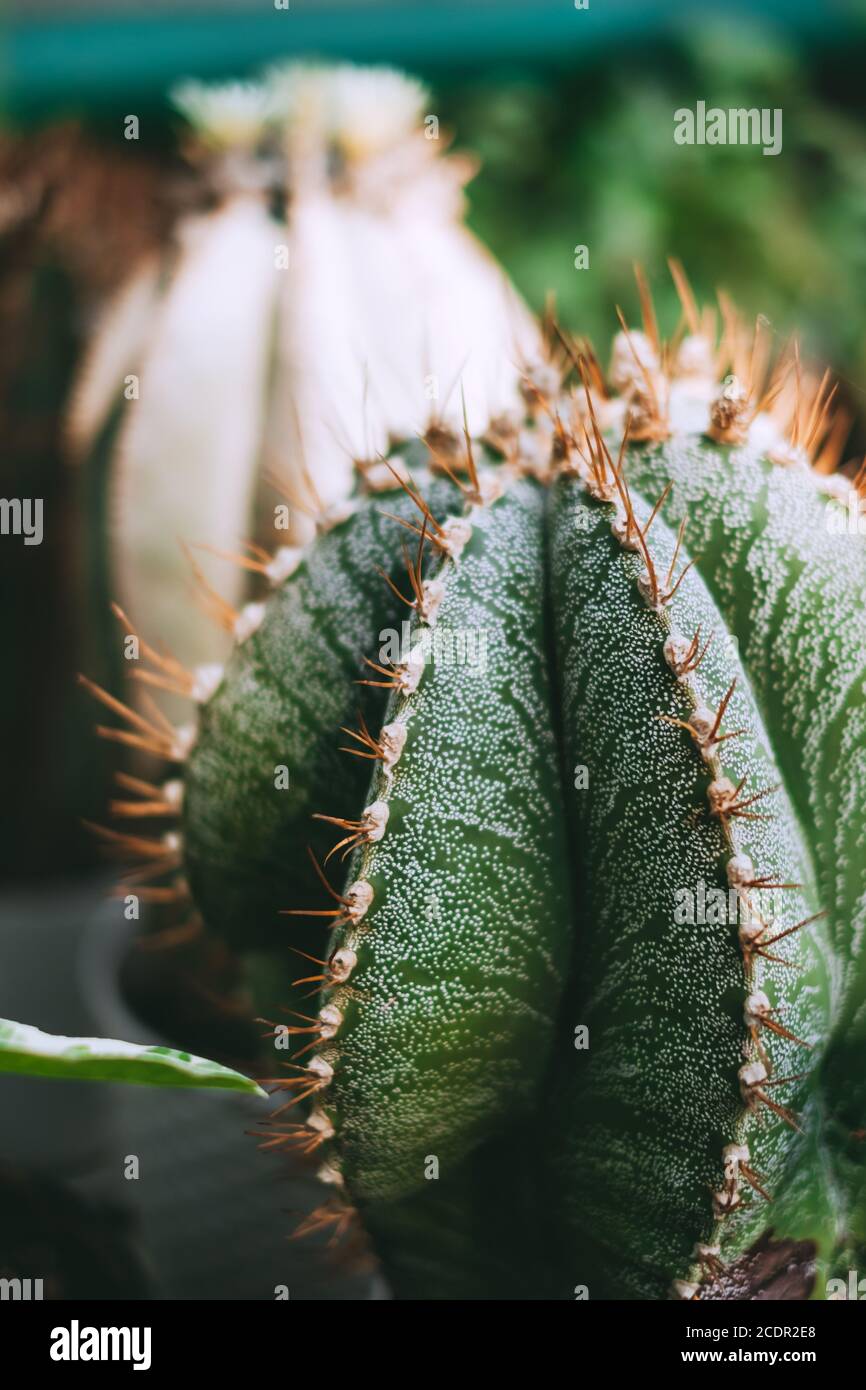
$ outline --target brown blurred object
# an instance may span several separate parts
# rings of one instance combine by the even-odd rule
[[[704,1286],[700,1297],[706,1301],[732,1300],[745,1301],[774,1301],[807,1300],[815,1285],[817,1249],[810,1241],[773,1240],[773,1231],[769,1230],[744,1255],[726,1268],[723,1274]]]
[[[0,238],[27,236],[33,249],[47,250],[63,263],[82,293],[97,299],[114,288],[141,254],[163,243],[175,219],[166,192],[168,184],[165,172],[155,160],[139,153],[133,140],[119,148],[96,142],[78,122],[66,122],[24,135],[0,134]],[[4,256],[4,290],[8,276],[8,243]]]
[[[76,671],[87,664],[89,622],[80,579],[81,509],[79,482],[63,460],[61,421],[74,367],[87,332],[107,295],[125,278],[137,257],[167,240],[175,218],[171,167],[140,153],[133,142],[102,142],[71,121],[25,134],[0,134],[0,437],[0,494],[6,498],[43,498],[44,534],[42,545],[24,546],[22,537],[0,535],[0,620],[5,672],[0,701],[7,808],[14,806],[0,850],[0,872],[15,876],[83,868],[95,861],[94,847],[80,826],[80,817],[97,813],[103,804],[108,760],[91,735],[92,709],[73,683]]]

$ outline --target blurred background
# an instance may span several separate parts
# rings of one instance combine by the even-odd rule
[[[0,536],[0,627],[4,656],[0,703],[6,812],[0,846],[0,1011],[58,1031],[207,1039],[207,1008],[197,1016],[180,977],[153,961],[124,976],[124,933],[103,906],[104,873],[82,819],[103,820],[112,758],[93,736],[94,708],[74,685],[76,671],[91,669],[91,606],[82,564],[80,516],[88,506],[63,456],[61,420],[75,365],[101,307],[144,251],[164,245],[184,207],[185,187],[166,90],[179,78],[243,77],[278,57],[312,57],[394,64],[429,81],[439,120],[481,163],[469,190],[469,221],[537,311],[552,293],[561,320],[605,349],[618,303],[635,316],[634,260],[646,266],[663,326],[672,327],[679,311],[664,265],[668,254],[680,257],[700,298],[723,286],[748,314],[764,313],[781,339],[797,328],[811,357],[832,367],[853,424],[846,457],[866,450],[866,5],[849,0],[664,0],[592,0],[581,10],[570,0],[288,0],[112,0],[28,0],[7,10],[0,63],[0,494],[45,498],[46,532],[41,547]],[[3,1169],[0,1173],[0,1273],[32,1258],[53,1269],[57,1296],[270,1297],[281,1272],[308,1296],[376,1296],[370,1277],[311,1275],[302,1257],[286,1255],[285,1192],[243,1135],[242,1103],[205,1096],[154,1109],[150,1097],[4,1081],[0,1089]],[[678,147],[672,139],[673,111],[701,100],[715,106],[783,109],[783,151],[775,158],[749,147]],[[118,1153],[149,1153],[164,1181],[123,1183]],[[225,1107],[238,1145],[216,1152],[207,1136],[225,1129]],[[139,140],[124,140],[124,119],[139,117]],[[589,248],[589,269],[574,268],[577,245]]]

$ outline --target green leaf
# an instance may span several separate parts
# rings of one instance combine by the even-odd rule
[[[0,1072],[37,1076],[123,1082],[134,1084],[227,1089],[263,1095],[263,1091],[253,1080],[215,1062],[162,1046],[143,1045],[98,1038],[74,1038],[45,1033],[31,1026],[0,1018]]]

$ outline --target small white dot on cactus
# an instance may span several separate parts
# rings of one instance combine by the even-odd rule
[[[739,853],[734,855],[727,861],[726,872],[729,884],[734,887],[746,887],[755,881],[755,867],[750,857],[744,853]]]
[[[216,662],[196,667],[193,673],[192,683],[190,691],[191,697],[197,704],[204,704],[211,698],[222,681],[224,673],[224,667]]]
[[[765,930],[764,924],[756,922],[749,922],[740,924],[738,932],[740,944],[744,949],[748,950],[753,947],[763,934]]]
[[[316,520],[316,526],[319,534],[324,534],[354,515],[358,508],[358,502],[354,499],[344,499],[329,506]]]
[[[631,330],[627,333],[623,331],[618,332],[613,341],[609,376],[614,389],[621,394],[626,394],[637,385],[645,387],[645,374],[658,371],[659,363],[657,354],[648,337],[641,330]]]
[[[805,471],[811,471],[811,465],[809,457],[805,449],[794,445],[788,440],[784,438],[779,438],[766,449],[766,454],[770,461],[778,466],[788,468],[798,468]],[[751,430],[748,438],[752,439]]]
[[[646,570],[638,576],[637,583],[638,591],[649,606],[659,612],[663,606],[657,586],[653,581],[652,577]]]
[[[389,807],[387,803],[381,800],[377,800],[365,808],[363,814],[363,820],[365,824],[365,838],[371,842],[377,842],[381,840],[385,832],[389,816]]]
[[[319,1010],[318,1015],[320,1026],[320,1036],[325,1041],[329,1041],[335,1037],[343,1021],[343,1014],[336,1006],[329,1004],[324,1006]]]
[[[624,548],[636,552],[641,551],[635,523],[630,521],[625,512],[619,510],[612,524],[612,532],[615,538]]]
[[[332,1123],[324,1112],[316,1106],[310,1113],[306,1121],[307,1128],[320,1135],[324,1140],[328,1140],[334,1137],[335,1132]]]
[[[438,539],[439,545],[455,562],[459,560],[463,550],[471,538],[472,534],[472,527],[469,521],[460,517],[450,517],[443,524],[441,534]]]
[[[404,749],[408,731],[407,724],[403,721],[398,720],[383,726],[380,736],[380,744],[384,755],[382,759],[384,769],[388,774],[393,770],[400,758]]]
[[[282,583],[295,572],[303,557],[303,547],[288,546],[279,548],[275,553],[266,567],[264,572],[270,583],[275,587]]]
[[[319,1169],[316,1175],[318,1180],[322,1183],[330,1186],[343,1187],[344,1183],[343,1175],[333,1163],[325,1163]]]
[[[723,814],[735,795],[736,789],[733,783],[726,776],[714,780],[707,789],[707,794],[711,812],[715,814]]]
[[[700,744],[706,743],[714,732],[717,718],[716,712],[703,705],[698,705],[691,714],[689,721],[695,733]]]
[[[396,668],[399,687],[407,694],[413,694],[417,688],[424,670],[425,660],[425,652],[423,646],[419,644],[412,648],[406,661]]]
[[[739,1070],[738,1075],[741,1092],[746,1099],[750,1099],[749,1093],[756,1087],[767,1081],[768,1075],[765,1065],[759,1061],[745,1063]]]
[[[677,376],[704,379],[712,382],[715,378],[715,356],[712,345],[707,337],[702,334],[689,334],[683,340],[677,352],[675,369]]]
[[[443,581],[439,579],[428,579],[423,582],[420,601],[418,607],[419,616],[429,625],[433,625],[436,620],[440,606],[445,594],[445,586]]]
[[[390,455],[387,461],[367,462],[358,462],[357,467],[363,478],[364,487],[371,492],[377,492],[391,490],[400,482],[404,485],[412,481],[404,459],[399,455]]]
[[[741,1206],[743,1200],[739,1191],[734,1186],[712,1193],[712,1201],[713,1211],[716,1217],[724,1217]]]
[[[663,655],[668,666],[681,681],[687,681],[689,672],[685,669],[693,656],[694,644],[678,632],[672,632],[666,639],[663,645]]]
[[[732,1143],[725,1146],[722,1155],[725,1177],[729,1182],[739,1179],[740,1163],[749,1163],[750,1153],[748,1145]]]
[[[346,902],[346,912],[353,924],[360,922],[372,904],[374,895],[372,885],[365,880],[357,880],[347,888],[344,895]]]
[[[347,981],[357,964],[357,954],[349,948],[343,946],[333,953],[328,963],[331,980],[336,984],[341,984]]]
[[[771,1012],[771,1004],[767,995],[762,991],[754,991],[747,998],[744,1005],[744,1019],[748,1027],[760,1027]]]
[[[161,790],[162,796],[165,801],[175,812],[181,808],[183,797],[183,791],[184,785],[182,779],[171,779],[163,783]]]
[[[482,506],[490,505],[502,495],[503,491],[502,475],[491,469],[482,469],[478,475],[478,495]]]
[[[520,385],[521,393],[529,407],[538,407],[539,399],[548,400],[556,396],[560,388],[561,374],[553,364],[539,360],[526,367]]]
[[[234,635],[239,645],[249,639],[260,627],[265,615],[266,607],[264,603],[248,603],[241,611],[234,624]]]
[[[179,727],[175,730],[171,748],[171,757],[172,761],[182,762],[186,760],[194,744],[197,734],[197,727],[193,724],[187,724]]]

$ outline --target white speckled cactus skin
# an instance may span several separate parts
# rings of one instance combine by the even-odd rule
[[[784,468],[767,463],[754,448],[725,449],[707,440],[672,441],[664,450],[636,450],[630,458],[629,477],[649,492],[671,480],[673,487],[664,513],[675,523],[688,514],[690,544],[701,557],[701,569],[749,670],[758,702],[774,719],[773,743],[798,815],[808,832],[838,953],[841,993],[847,993],[845,976],[853,976],[866,928],[866,861],[862,793],[866,782],[866,689],[863,678],[863,655],[866,650],[866,548],[863,537],[830,524],[843,516],[843,503],[826,499],[814,474],[804,466]]]
[[[550,1047],[554,1018],[549,1005],[561,993],[570,953],[565,826],[555,809],[560,801],[558,757],[549,715],[551,697],[545,649],[542,552],[544,494],[537,482],[519,480],[500,501],[467,506],[468,538],[431,569],[439,606],[417,617],[416,640],[460,633],[482,638],[473,662],[434,648],[390,699],[383,728],[401,733],[399,757],[392,767],[379,764],[368,799],[388,812],[381,838],[369,837],[353,860],[348,876],[371,886],[373,898],[362,919],[339,932],[339,949],[356,952],[358,964],[349,981],[327,992],[327,1005],[341,1011],[342,1027],[320,1054],[334,1066],[334,1085],[324,1104],[336,1121],[346,1154],[346,1176],[360,1197],[389,1198],[417,1188],[426,1153],[435,1152],[441,1164],[455,1164],[490,1132],[492,1118],[519,1115],[531,1108]],[[480,731],[477,752],[467,750],[466,727]]]
[[[819,921],[786,938],[744,970],[742,926],[750,890],[735,891],[743,862],[772,883],[803,883],[803,889],[750,892],[756,912],[772,898],[781,910],[767,938],[817,911],[809,857],[784,787],[753,811],[773,813],[767,820],[712,815],[712,788],[723,776],[754,791],[779,785],[771,743],[734,647],[713,641],[696,671],[673,680],[665,651],[671,635],[718,632],[719,614],[698,572],[690,569],[661,613],[648,608],[636,588],[644,559],[623,555],[609,528],[616,509],[583,499],[567,483],[553,499],[553,577],[569,760],[598,772],[573,798],[587,925],[572,986],[571,1015],[590,1026],[591,1052],[578,1070],[563,1049],[550,1106],[563,1122],[551,1145],[567,1230],[596,1247],[608,1289],[653,1292],[653,1271],[682,1269],[692,1255],[695,1232],[726,1261],[748,1248],[767,1220],[762,1200],[732,1218],[750,1188],[725,1170],[727,1145],[747,1145],[744,1161],[772,1192],[781,1187],[792,1144],[790,1124],[757,1102],[749,1109],[735,1080],[760,1054],[743,1047],[744,1001],[759,992],[783,1005],[782,1019],[792,1037],[765,1036],[775,1078],[802,1072],[808,1049],[820,1047],[829,1022],[831,961]],[[704,921],[678,923],[671,902],[677,891],[703,883],[735,893]],[[701,711],[716,713],[734,681],[719,734],[739,729],[739,736],[703,750]],[[658,517],[652,525],[653,560],[665,573],[674,554],[675,539]],[[799,1111],[809,1104],[805,1080],[768,1094]],[[645,526],[649,508],[636,501],[635,518]],[[716,1220],[711,1230],[705,1217],[708,1191]],[[682,728],[658,716],[679,720],[696,732],[684,740]],[[814,1232],[832,1241],[832,1227]]]
[[[590,353],[526,371],[522,415],[497,419],[473,444],[441,429],[391,452],[392,471],[365,463],[350,512],[321,518],[319,535],[265,606],[203,707],[184,773],[183,860],[204,918],[243,949],[244,935],[305,931],[302,990],[280,1030],[299,1048],[273,1079],[287,1104],[265,1131],[266,1144],[311,1153],[329,1195],[303,1229],[342,1235],[358,1218],[407,1296],[571,1297],[579,1284],[594,1297],[749,1297],[742,1257],[764,1242],[786,1251],[802,1297],[864,1236],[863,1182],[851,1135],[866,1122],[863,1074],[866,729],[862,726],[866,560],[862,537],[833,534],[840,505],[810,462],[822,443],[820,396],[765,410],[766,383],[723,381],[742,354],[736,342],[665,353],[651,332],[618,336],[608,385]],[[281,740],[292,745],[292,796],[264,796]],[[483,661],[449,659],[457,634],[470,632]],[[381,643],[406,618],[410,644],[388,658]],[[684,901],[713,903],[701,921],[677,917]],[[322,864],[301,883],[311,836]],[[343,775],[323,750],[347,748]],[[570,392],[559,384],[563,367],[578,378]],[[379,545],[378,574],[364,560]],[[262,861],[255,826],[270,848]]]

